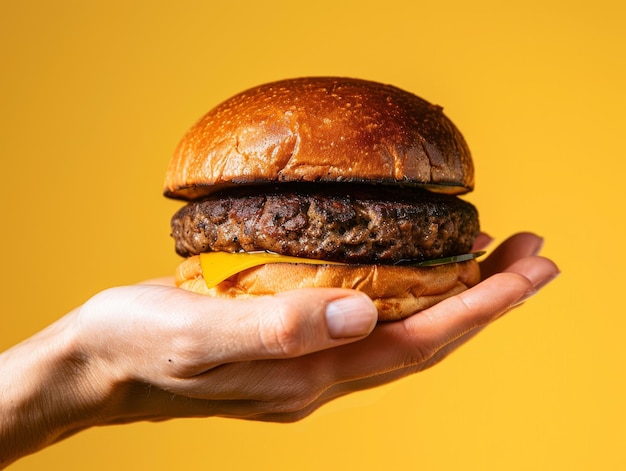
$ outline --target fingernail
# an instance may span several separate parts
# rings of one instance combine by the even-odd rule
[[[371,300],[361,295],[345,297],[331,302],[326,306],[326,318],[327,326],[330,337],[336,339],[341,338],[362,336],[370,333],[377,321],[377,311]]]

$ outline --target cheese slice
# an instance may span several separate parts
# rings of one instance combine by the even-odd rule
[[[208,288],[213,288],[226,279],[242,271],[253,267],[270,263],[301,263],[318,265],[325,264],[341,264],[338,262],[333,262],[289,256],[284,256],[279,254],[268,252],[243,252],[237,253],[215,252],[207,252],[199,254],[203,277]]]
[[[337,265],[345,265],[343,263],[281,255],[271,252],[240,252],[236,253],[216,252],[208,252],[199,254],[202,275],[208,288],[213,288],[226,279],[244,270],[269,263],[294,263],[318,265],[332,264]],[[477,258],[484,254],[484,251],[470,253],[405,265],[421,268],[445,264],[463,262]]]

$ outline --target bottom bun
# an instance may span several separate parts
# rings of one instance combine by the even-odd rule
[[[247,269],[232,276],[212,288],[208,288],[203,278],[199,256],[193,256],[182,262],[178,267],[175,278],[176,285],[187,290],[217,298],[248,298],[274,294],[294,289],[316,287],[329,287],[355,289],[365,293],[372,299],[378,310],[379,320],[390,321],[402,319],[430,307],[446,298],[457,294],[480,282],[480,270],[476,260],[421,268],[402,266],[372,265],[315,265],[295,263],[283,263],[267,264]]]

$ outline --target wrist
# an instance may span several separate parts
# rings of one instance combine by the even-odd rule
[[[8,380],[0,383],[0,468],[25,455],[32,453],[79,431],[104,422],[107,414],[106,398],[111,398],[119,388],[100,363],[99,359],[89,355],[83,346],[77,332],[75,318],[78,312],[72,312],[36,335],[17,345],[0,356],[0,375]]]

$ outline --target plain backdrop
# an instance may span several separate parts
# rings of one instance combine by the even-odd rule
[[[626,433],[623,273],[624,253],[626,109],[625,8],[620,1],[396,1],[191,1],[0,1],[0,203],[1,213],[0,348],[5,349],[34,333],[104,288],[171,274],[178,262],[169,233],[169,218],[181,204],[162,197],[163,176],[170,155],[185,130],[210,108],[241,90],[267,81],[306,75],[342,75],[393,83],[442,106],[468,140],[477,167],[476,190],[466,197],[480,209],[482,227],[499,242],[516,231],[529,230],[545,237],[544,253],[556,260],[564,273],[544,292],[495,324],[434,369],[381,388],[340,399],[301,422],[287,426],[220,419],[196,419],[92,429],[14,464],[14,470],[257,469],[587,470],[623,468]]]

